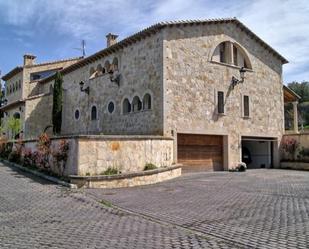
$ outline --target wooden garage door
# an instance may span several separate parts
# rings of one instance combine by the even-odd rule
[[[185,134],[177,134],[178,152],[178,162],[184,165],[184,171],[196,171],[219,170],[223,170],[223,137],[215,135],[207,135]]]

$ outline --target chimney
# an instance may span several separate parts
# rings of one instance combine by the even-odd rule
[[[109,47],[117,43],[117,37],[119,36],[114,34],[110,33],[106,35],[107,41],[107,47]]]
[[[27,54],[26,54],[23,56],[24,60],[24,66],[30,66],[35,64],[36,55],[35,57],[35,55]]]

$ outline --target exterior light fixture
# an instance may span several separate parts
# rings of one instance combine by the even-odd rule
[[[233,76],[232,75],[231,85],[234,90],[234,88],[235,86],[240,83],[244,83],[245,77],[245,73],[247,70],[243,67],[241,67],[239,71],[240,75],[240,80]]]
[[[110,70],[109,73],[110,77],[110,81],[116,83],[118,86],[119,88],[120,84],[120,74],[114,75],[114,71],[112,70]]]
[[[7,99],[4,99],[2,103],[4,104],[2,105],[7,105],[8,101]]]
[[[86,84],[82,81],[79,83],[80,87],[80,91],[83,92],[84,92],[89,95],[90,89],[88,85],[84,90],[84,85]]]

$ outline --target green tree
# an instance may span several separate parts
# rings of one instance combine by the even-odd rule
[[[301,97],[300,101],[299,101],[300,103],[309,101],[309,82],[305,81],[304,81],[300,83],[298,82],[292,82],[288,84],[289,89],[290,88]]]
[[[53,101],[52,116],[53,130],[54,134],[59,134],[61,130],[62,114],[62,85],[63,81],[62,76],[60,73],[61,72],[57,72],[54,84],[53,93]]]
[[[299,119],[305,127],[309,125],[309,83],[308,81],[304,81],[300,83],[295,81],[288,84],[289,89],[290,88],[302,98],[299,101],[298,109],[299,113]],[[290,105],[289,109],[291,112],[292,107]]]
[[[21,130],[21,123],[19,118],[10,117],[7,122],[7,127],[8,129],[11,133],[12,134],[12,138],[16,138],[15,137]]]

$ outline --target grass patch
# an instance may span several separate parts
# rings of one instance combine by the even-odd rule
[[[113,204],[110,202],[106,200],[101,200],[100,203],[105,206],[111,208],[113,207]]]
[[[151,163],[147,163],[146,165],[145,163],[144,171],[157,169],[158,167],[155,165]]]
[[[109,168],[100,174],[103,175],[115,175],[120,174],[120,172],[117,168],[111,167],[107,167]]]

